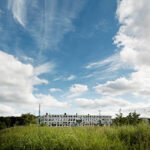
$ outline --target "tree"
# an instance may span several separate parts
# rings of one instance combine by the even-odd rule
[[[137,114],[134,110],[134,112],[131,113],[131,111],[126,118],[127,124],[134,125],[138,124],[140,121],[139,117],[140,115],[141,114]]]
[[[28,125],[33,124],[37,124],[37,121],[35,116],[29,113],[25,114],[22,114],[21,119],[21,125]]]
[[[124,118],[123,115],[120,111],[119,114],[116,114],[116,117],[113,122],[114,124],[120,126],[125,124],[126,122],[125,116]]]
[[[124,115],[120,112],[119,114],[116,114],[116,117],[113,122],[114,124],[119,126],[122,125],[138,125],[136,124],[140,123],[140,119],[139,118],[140,114],[138,114],[135,112],[131,112],[125,117],[122,116]]]

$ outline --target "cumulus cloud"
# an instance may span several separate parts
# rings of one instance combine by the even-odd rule
[[[76,97],[81,95],[85,92],[88,91],[88,86],[87,85],[79,84],[74,84],[70,87],[69,91],[69,95],[67,96],[71,98],[72,97]]]
[[[134,72],[132,72],[128,78],[123,77],[118,79],[114,81],[108,81],[104,84],[100,84],[95,87],[96,91],[99,93],[109,95],[107,94],[116,95],[121,95],[126,93],[130,93],[138,95],[149,96],[150,90],[150,82],[149,78],[150,72],[150,50],[149,46],[150,36],[150,27],[149,29],[150,21],[150,1],[146,0],[139,1],[133,0],[123,0],[119,2],[117,10],[117,15],[119,22],[121,25],[119,30],[117,34],[114,39],[114,42],[117,46],[122,48],[120,52],[120,58],[123,63],[132,65]]]
[[[117,44],[119,46],[123,46],[123,48],[120,54],[123,61],[127,63],[131,63],[136,67],[138,68],[144,65],[149,66],[150,62],[149,57],[150,56],[149,49],[150,31],[149,27],[150,23],[150,13],[149,15],[150,7],[150,3],[148,0],[138,1],[138,2],[135,0],[124,0],[120,2],[117,10],[117,14],[120,24],[122,24],[115,38],[115,44]]]
[[[2,104],[0,104],[0,116],[6,116],[11,115],[9,116],[16,115],[17,115],[15,109],[9,106]]]
[[[13,56],[1,51],[0,52],[0,65],[1,63],[0,70],[0,100],[4,102],[16,102],[20,103],[25,102],[31,102],[35,100],[34,96],[32,95],[33,85],[47,82],[48,81],[38,78],[34,73],[34,68],[32,65],[28,64],[24,64],[19,61],[14,57]]]
[[[132,73],[128,79],[124,77],[118,79],[114,81],[108,81],[104,84],[100,84],[95,87],[94,87],[97,93],[99,93],[107,95],[114,95],[112,96],[127,94],[127,93],[131,93],[135,95],[150,96],[150,77],[149,79],[150,72],[150,68],[144,67],[142,68],[136,72]]]
[[[51,69],[49,69],[50,64],[48,63],[49,65],[45,64],[38,67],[35,67],[30,64],[24,64],[18,60],[18,59],[13,56],[2,51],[0,51],[0,102],[0,109],[1,115],[14,115],[19,113],[20,114],[27,111],[29,112],[34,110],[37,104],[42,101],[43,104],[49,106],[65,107],[68,104],[60,102],[51,96],[49,95],[35,95],[33,94],[34,86],[38,84],[48,83],[48,81],[44,79],[39,78],[38,75],[51,71]]]
[[[121,95],[132,91],[130,90],[133,90],[132,83],[129,85],[129,80],[128,80],[125,78],[120,78],[114,81],[106,81],[108,82],[104,84],[100,84],[95,87],[94,87],[97,93],[99,93],[107,95],[111,95],[115,96],[116,95]]]
[[[37,94],[36,96],[39,100],[39,101],[42,105],[43,108],[48,109],[56,109],[57,107],[57,109],[61,108],[65,108],[69,107],[69,106],[67,102],[63,102],[59,101],[52,96],[51,95]]]
[[[97,109],[97,110],[103,107],[103,108],[108,107],[113,107],[111,108],[115,107],[119,107],[118,108],[122,107],[126,107],[130,106],[130,102],[124,100],[120,98],[107,97],[103,97],[99,99],[93,99],[79,98],[75,100],[77,104],[80,108],[91,109]]]

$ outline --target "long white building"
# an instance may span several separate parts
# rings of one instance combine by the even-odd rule
[[[39,118],[40,120],[39,119],[40,124],[43,123],[49,126],[96,126],[100,125],[102,126],[111,125],[112,123],[112,121],[111,116],[92,115],[77,115],[79,114],[73,115],[69,115],[65,113],[60,115],[56,114],[50,114],[46,113],[46,115],[44,115]]]

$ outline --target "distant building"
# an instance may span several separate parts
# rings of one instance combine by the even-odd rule
[[[147,117],[143,118],[145,117],[141,117],[138,119],[147,124],[149,124],[150,122],[150,118],[145,118]]]
[[[65,113],[60,115],[56,114],[50,114],[46,113],[46,115],[44,115],[39,118],[40,120],[40,124],[43,123],[49,126],[58,126],[56,127],[63,126],[100,126],[98,125],[104,126],[108,126],[112,124],[112,121],[111,116],[107,116],[93,115],[77,115],[79,114],[73,115],[69,115]]]

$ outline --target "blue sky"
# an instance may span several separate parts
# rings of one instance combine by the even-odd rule
[[[148,43],[150,36],[148,28],[149,24],[149,3],[147,0],[136,2],[136,0],[123,0],[119,1],[101,0],[49,0],[37,1],[27,0],[1,0],[0,5],[0,64],[1,62],[0,70],[1,74],[0,87],[1,90],[0,95],[0,113],[5,116],[10,115],[18,115],[22,113],[29,112],[37,114],[38,104],[41,103],[42,109],[42,113],[62,113],[66,112],[72,114],[77,112],[81,114],[85,113],[98,114],[98,110],[102,110],[102,114],[110,114],[114,115],[121,108],[124,113],[135,110],[145,116],[149,109],[149,81],[148,77],[150,72],[149,63],[149,55],[150,55]],[[144,18],[142,23],[136,18]]]

